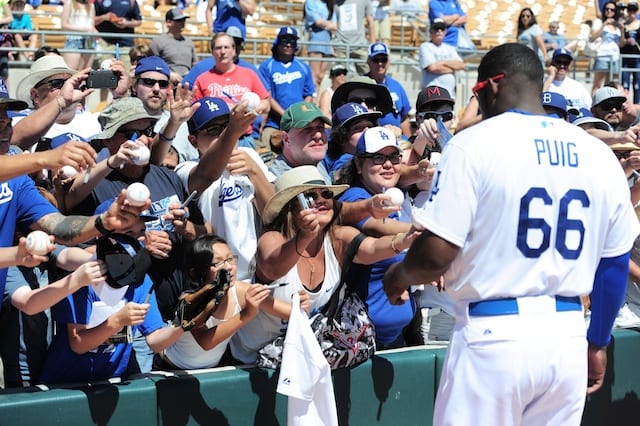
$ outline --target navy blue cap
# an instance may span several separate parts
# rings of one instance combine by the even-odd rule
[[[565,48],[558,48],[553,51],[552,59],[556,59],[556,57],[560,56],[564,56],[568,57],[569,60],[573,60],[573,57],[571,51]]]
[[[135,77],[145,72],[152,71],[160,72],[170,78],[170,70],[168,64],[161,58],[157,56],[150,56],[148,57],[144,57],[139,60],[135,69]]]
[[[365,107],[358,103],[348,102],[338,108],[332,117],[332,122],[334,127],[339,128],[343,127],[355,119],[368,118],[376,125],[378,120],[382,113],[378,111],[370,111]]]
[[[218,117],[230,115],[230,109],[224,100],[220,98],[210,97],[203,97],[196,102],[200,102],[200,106],[189,120],[188,123],[189,132],[193,134],[204,127],[209,122]]]
[[[389,50],[386,44],[382,42],[374,42],[369,46],[368,51],[368,58],[372,58],[379,55],[383,55],[388,56],[389,54]]]
[[[286,26],[287,27],[282,27],[279,31],[277,38],[292,38],[299,39],[297,31],[294,27]]]

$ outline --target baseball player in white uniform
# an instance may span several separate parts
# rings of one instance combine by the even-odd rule
[[[485,120],[452,138],[445,149],[434,178],[428,202],[414,214],[413,223],[426,229],[411,247],[404,261],[391,266],[383,281],[390,301],[402,304],[407,298],[406,287],[412,282],[432,282],[445,273],[446,290],[455,300],[456,322],[436,398],[434,425],[580,425],[586,394],[597,390],[602,384],[606,363],[606,351],[614,318],[624,298],[630,248],[640,229],[629,199],[626,180],[615,157],[605,144],[562,120],[546,116],[540,101],[543,71],[537,56],[524,45],[510,43],[493,48],[483,59],[478,69],[478,84],[473,88]],[[579,296],[591,294],[592,312],[590,327],[586,330]]]

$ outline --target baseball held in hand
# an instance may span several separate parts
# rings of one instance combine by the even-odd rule
[[[391,198],[391,203],[394,205],[400,205],[402,204],[404,200],[404,196],[403,192],[399,189],[395,187],[394,187],[387,189],[384,193],[385,195],[389,195]]]
[[[141,166],[145,165],[149,163],[150,155],[150,150],[146,146],[141,144],[137,144],[137,147],[133,150],[134,152],[133,163],[137,165]]]
[[[252,92],[247,92],[242,95],[241,100],[242,101],[248,101],[247,108],[248,111],[254,111],[260,104],[260,99],[258,95],[256,93]]]
[[[63,178],[66,179],[74,178],[77,174],[77,170],[73,167],[69,165],[66,165],[61,168]]]
[[[36,230],[38,231],[33,231],[27,235],[26,240],[26,248],[29,253],[36,255],[46,255],[49,251],[49,244],[50,242],[48,234],[42,231]]]
[[[135,207],[143,206],[150,196],[150,192],[146,185],[142,183],[137,182],[132,184],[128,187],[126,192],[127,200],[129,204]]]

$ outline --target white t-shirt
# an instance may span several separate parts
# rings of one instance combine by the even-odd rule
[[[216,367],[219,363],[226,349],[231,336],[221,342],[213,348],[209,350],[203,349],[198,343],[191,332],[184,332],[175,343],[166,349],[165,353],[169,360],[177,367],[181,369],[195,369]],[[235,306],[232,316],[237,315],[242,309],[238,300],[236,286],[234,285],[229,289],[228,294]],[[209,330],[228,320],[226,319],[219,319],[212,316],[204,323]]]
[[[332,382],[330,366],[325,358],[310,326],[309,319],[299,306],[299,294],[293,296],[289,327],[287,331],[284,343],[280,373],[278,381],[277,392],[288,396],[288,426],[295,426],[320,425],[329,426],[338,425],[336,405]]]
[[[432,186],[431,195],[424,207],[414,213],[414,222],[418,223],[461,249],[445,276],[448,291],[456,301],[473,301],[505,297],[548,295],[576,296],[590,294],[595,272],[601,258],[619,256],[629,251],[640,227],[631,204],[627,182],[621,167],[609,147],[580,129],[562,120],[543,116],[508,112],[486,120],[453,137],[442,155]]]
[[[419,58],[422,77],[422,87],[436,85],[447,89],[453,98],[455,98],[456,86],[456,80],[454,72],[442,74],[432,73],[426,70],[426,67],[436,62],[448,60],[453,60],[462,61],[455,47],[445,43],[438,46],[431,42],[425,42],[420,45]]]
[[[253,282],[252,263],[256,253],[258,236],[261,228],[261,216],[256,212],[253,202],[255,195],[255,189],[249,178],[244,175],[231,175],[225,170],[220,178],[216,180],[200,195],[198,204],[202,212],[204,218],[212,224],[215,233],[226,240],[232,252],[239,256],[237,268],[237,280]],[[267,168],[255,150],[241,147],[237,149],[246,151],[261,169],[269,182],[273,182],[277,179]],[[198,164],[194,161],[189,161],[178,165],[176,172],[186,187],[190,171]]]
[[[562,94],[566,99],[568,108],[574,108],[578,109],[583,108],[590,109],[592,104],[592,99],[587,90],[583,84],[569,77],[565,77],[564,81],[558,81],[554,80],[547,91]]]
[[[286,286],[275,288],[272,292],[273,297],[287,302],[291,301],[294,294],[301,290],[305,290],[310,299],[310,315],[313,315],[328,302],[340,279],[340,267],[332,247],[329,234],[325,234],[323,247],[325,256],[325,275],[321,287],[312,292],[305,289],[300,279],[296,265],[284,276],[274,281],[274,283],[290,283]],[[284,335],[289,322],[261,311],[256,317],[238,331],[232,338],[230,345],[233,357],[246,364],[256,364],[257,351],[279,336]]]

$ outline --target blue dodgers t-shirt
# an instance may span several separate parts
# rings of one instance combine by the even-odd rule
[[[39,193],[33,181],[30,177],[23,175],[0,183],[0,247],[9,247],[13,246],[16,227],[25,235],[29,233],[29,227],[44,216],[53,213],[58,213],[57,209]],[[7,275],[7,267],[0,269],[0,294],[3,294]]]
[[[40,377],[38,382],[48,384],[73,383],[100,380],[105,380],[112,377],[122,377],[126,376],[133,345],[127,342],[102,344],[83,354],[74,353],[70,346],[67,324],[80,324],[89,325],[93,310],[104,308],[104,304],[94,291],[92,286],[82,288],[61,301],[52,308],[52,316],[58,325],[58,333],[55,337],[50,348]],[[131,334],[135,335],[138,330],[145,336],[164,326],[153,291],[149,300],[150,308],[144,320],[140,325],[132,326]],[[137,287],[129,287],[123,297],[122,306],[131,301],[142,304],[151,290],[154,282],[146,275],[143,283]]]
[[[399,306],[393,305],[389,302],[383,288],[382,281],[384,274],[391,265],[404,259],[404,253],[400,253],[392,257],[377,262],[372,265],[365,265],[353,264],[349,274],[349,279],[356,281],[357,293],[367,305],[369,315],[375,326],[376,334],[376,340],[384,344],[391,344],[399,338],[403,330],[411,321],[415,312],[415,300],[411,297],[411,302]],[[348,202],[371,198],[373,194],[369,193],[364,187],[355,186],[361,184],[357,182],[340,196],[339,200]],[[357,223],[356,227],[362,231],[364,223],[371,218],[366,218]],[[395,212],[388,216],[392,219],[398,219],[398,214]]]

